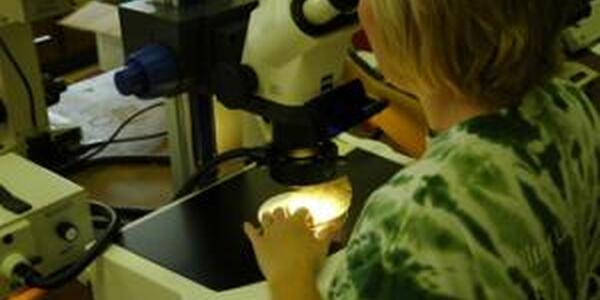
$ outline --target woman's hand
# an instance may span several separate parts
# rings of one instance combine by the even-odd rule
[[[317,275],[327,254],[333,231],[333,228],[320,233],[318,238],[313,229],[313,221],[307,210],[300,210],[291,215],[282,209],[278,209],[272,214],[264,214],[261,230],[248,223],[244,223],[244,229],[253,246],[259,266],[270,285],[275,300],[278,294],[288,295],[288,300],[291,294],[297,296],[302,293],[306,299],[317,299],[316,286]]]

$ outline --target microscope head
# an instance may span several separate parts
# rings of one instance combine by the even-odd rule
[[[287,186],[304,186],[318,184],[335,179],[338,175],[338,165],[342,162],[336,145],[332,140],[338,135],[358,125],[387,108],[388,102],[369,98],[360,80],[337,85],[300,105],[291,105],[276,99],[265,99],[255,92],[258,86],[258,76],[250,66],[237,66],[225,64],[216,69],[214,82],[217,97],[227,108],[241,110],[260,116],[270,125],[272,134],[266,157],[263,163],[269,167],[271,177],[276,181]]]

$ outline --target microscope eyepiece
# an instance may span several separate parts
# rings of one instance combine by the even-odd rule
[[[346,13],[350,13],[355,12],[359,4],[359,0],[329,0],[330,4],[341,12]]]

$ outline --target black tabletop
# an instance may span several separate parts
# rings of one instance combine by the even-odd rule
[[[121,246],[138,255],[213,290],[220,291],[238,287],[263,280],[256,264],[251,246],[244,234],[242,227],[244,221],[256,221],[257,210],[264,201],[289,189],[271,180],[266,169],[254,168],[216,186],[195,197],[163,211],[159,214],[125,231],[120,242]],[[368,196],[401,168],[398,164],[357,149],[348,156],[350,162],[341,168],[349,177],[353,188],[353,198],[348,220],[342,235],[347,238]]]

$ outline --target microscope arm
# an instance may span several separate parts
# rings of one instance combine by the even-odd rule
[[[188,85],[205,94],[213,94],[229,108],[246,110],[264,117],[270,121],[273,139],[269,146],[272,161],[269,165],[273,179],[288,185],[306,185],[331,180],[335,174],[338,157],[337,149],[331,139],[340,133],[362,122],[383,109],[386,105],[368,98],[359,82],[344,83],[343,76],[347,54],[351,47],[352,34],[358,29],[357,0],[260,0],[259,4],[251,0],[239,0],[240,4],[214,0],[196,5],[190,10],[180,9],[164,12],[182,16],[177,28],[204,28],[198,35],[202,41],[211,41],[207,50],[204,42],[187,46],[171,41],[158,43],[151,37],[145,37],[146,45],[128,59],[127,67],[115,75],[117,86],[122,94],[148,98],[176,94]],[[160,14],[148,16],[142,8],[146,5],[140,0],[121,6],[124,22],[142,16],[146,20],[163,24],[164,15]],[[222,6],[222,11],[208,16],[192,14],[208,4]],[[139,45],[140,32],[132,29],[127,40]],[[234,17],[236,12],[248,20],[247,24]],[[213,28],[205,29],[206,24],[212,24]],[[190,40],[182,37],[178,42]]]
[[[331,139],[383,110],[388,103],[369,99],[359,81],[344,83],[343,76],[347,54],[351,47],[352,36],[357,29],[358,20],[356,13],[357,1],[321,0],[262,0],[250,18],[241,64],[223,63],[216,69],[214,82],[218,99],[231,109],[240,109],[262,116],[270,122],[272,130],[271,156],[270,168],[272,177],[277,181],[290,185],[307,185],[331,180],[336,174],[338,156],[337,149]]]

